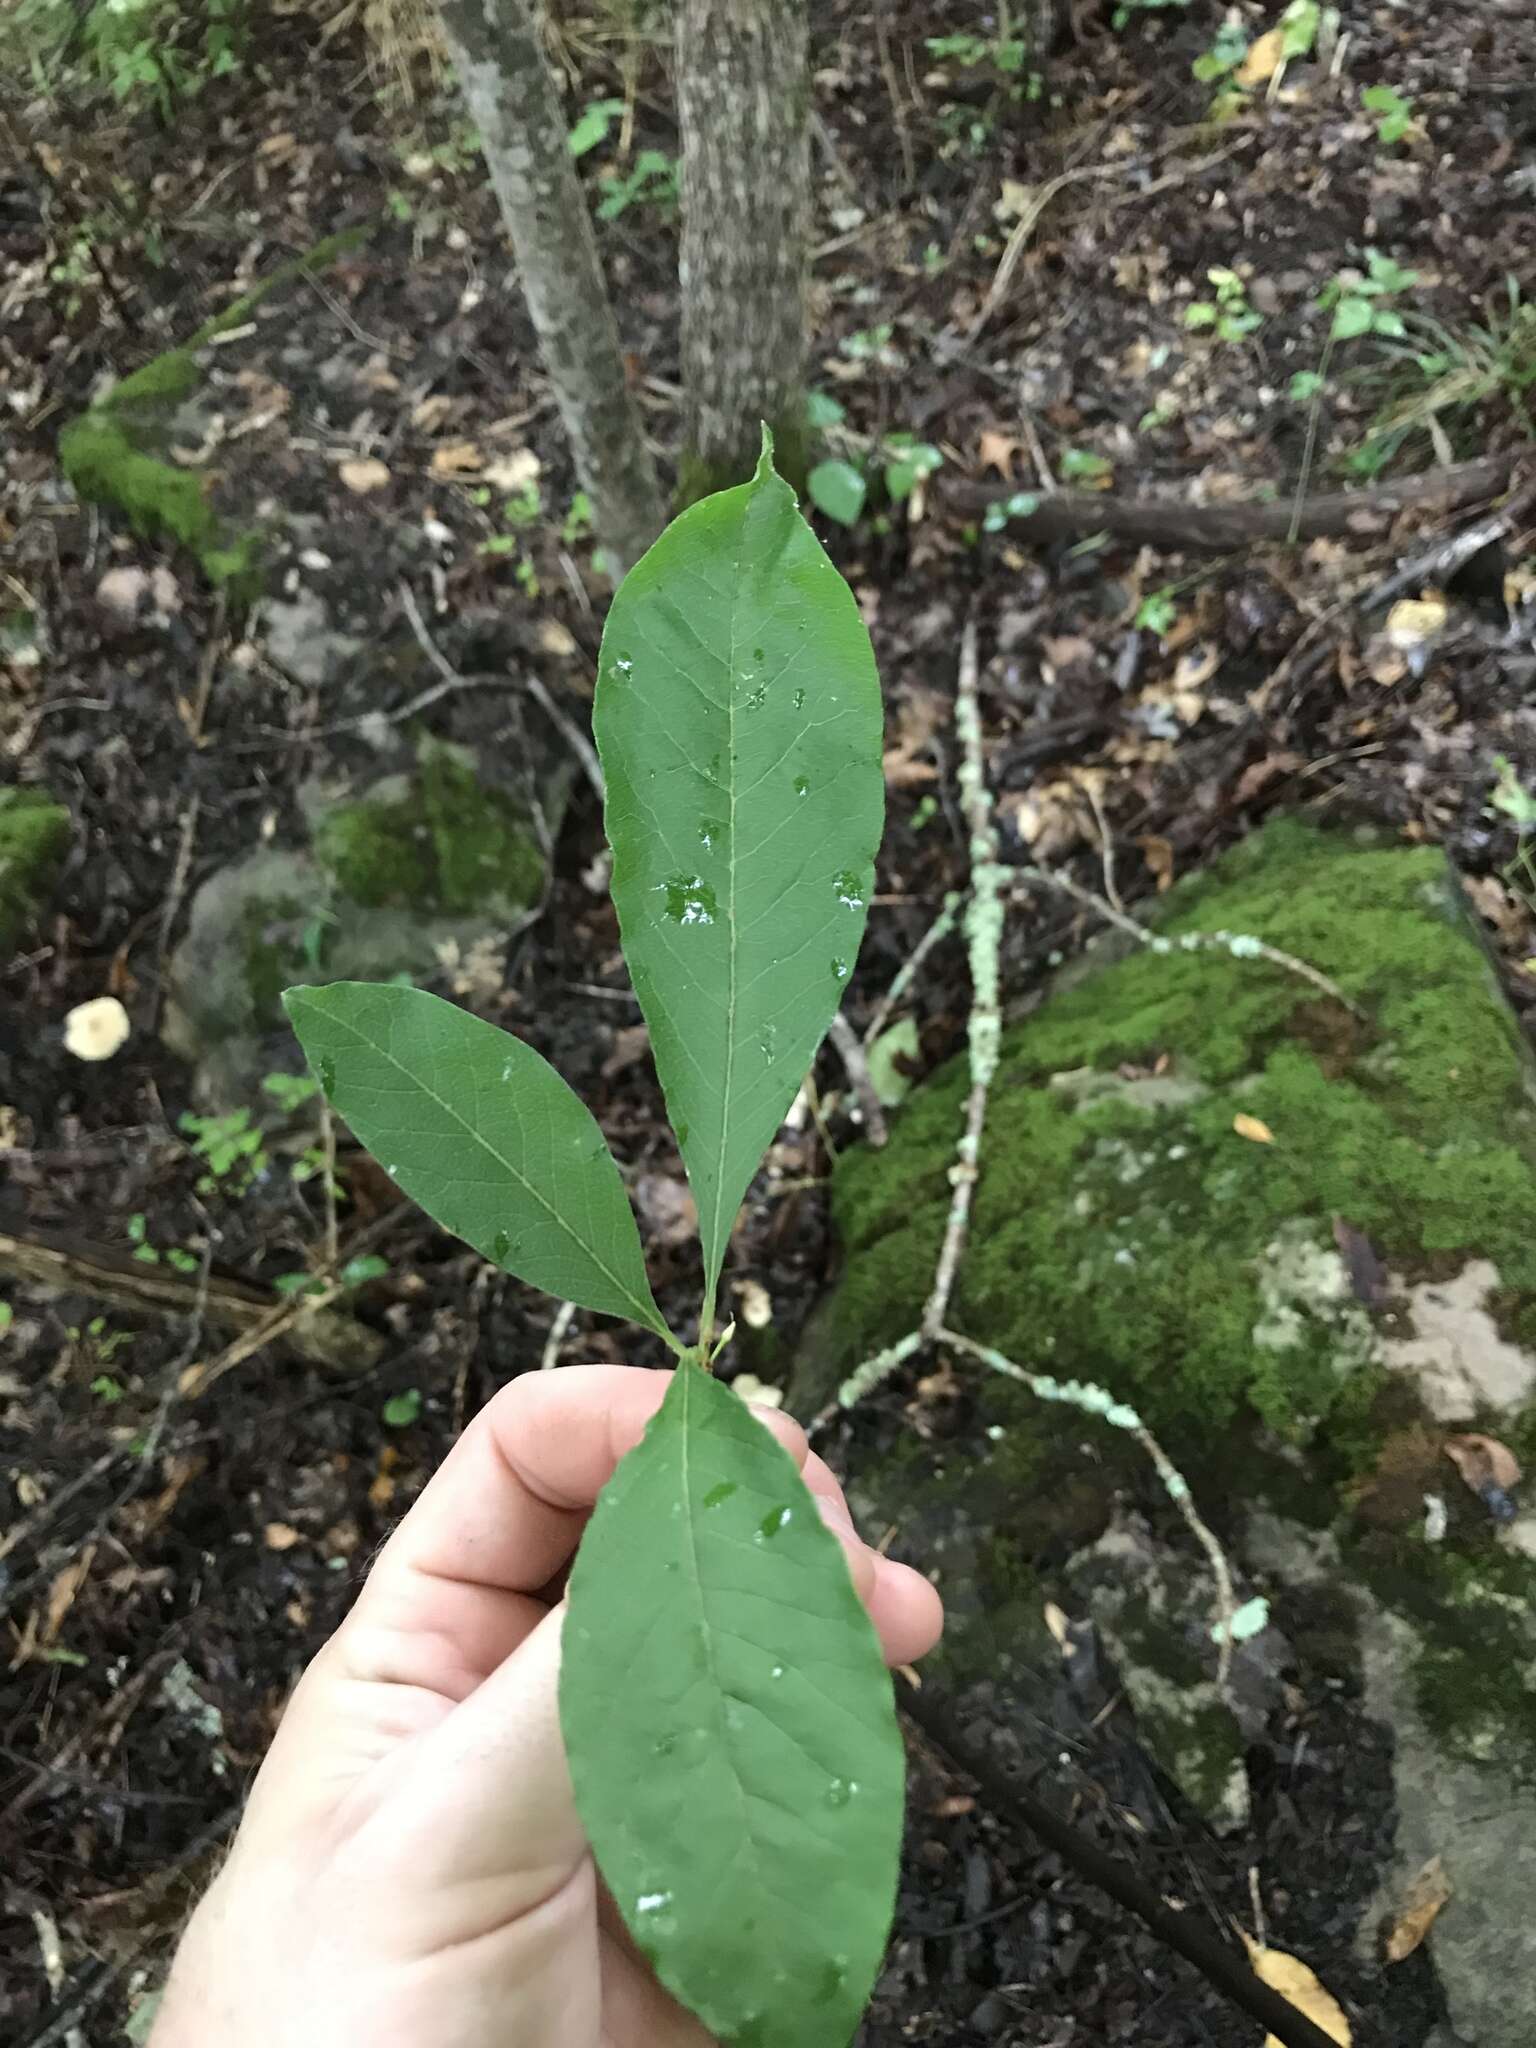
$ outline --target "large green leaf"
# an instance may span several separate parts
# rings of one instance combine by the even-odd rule
[[[851,1583],[845,1557],[786,1453],[735,1395],[686,1359],[640,1446],[625,1458],[599,1500],[571,1574],[559,1702],[579,1811],[608,1887],[663,1983],[732,2048],[845,2048],[879,1969],[892,1913],[901,1833],[904,1757],[877,1637]]]
[[[330,1102],[405,1192],[439,1223],[499,1266],[558,1297],[668,1333],[648,1286],[638,1232],[620,1176],[597,1125],[571,1089],[538,1053],[515,1037],[422,990],[391,985],[338,983],[290,989],[283,998],[290,1020]]]
[[[753,481],[699,502],[679,517],[629,574],[615,597],[604,633],[593,720],[607,780],[606,817],[625,953],[697,1204],[711,1299],[738,1205],[838,1005],[861,939],[883,817],[880,692],[870,643],[853,598],[772,468],[767,445]]]

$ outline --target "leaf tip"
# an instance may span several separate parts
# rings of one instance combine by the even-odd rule
[[[761,442],[759,459],[753,482],[763,482],[775,474],[773,461],[774,449],[774,438],[772,430],[766,422],[760,422]]]

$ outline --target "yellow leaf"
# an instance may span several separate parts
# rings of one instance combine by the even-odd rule
[[[1285,37],[1283,29],[1278,27],[1258,37],[1250,46],[1236,73],[1236,82],[1248,89],[1265,83],[1272,77],[1283,61]]]
[[[1420,1946],[1442,1907],[1453,1894],[1439,1855],[1429,1860],[1417,1874],[1408,1888],[1400,1910],[1388,1933],[1384,1952],[1387,1963],[1401,1962]]]
[[[1342,2009],[1306,1964],[1284,1952],[1260,1946],[1244,1935],[1252,1967],[1261,1980],[1286,1998],[1341,2048],[1351,2048],[1352,2036],[1347,2019]],[[1272,2034],[1266,2036],[1264,2048],[1284,2048],[1278,2038]]]
[[[351,492],[358,495],[366,495],[386,488],[390,482],[390,471],[384,462],[376,458],[355,458],[341,463],[338,472],[343,485]]]
[[[1391,607],[1386,623],[1386,636],[1391,645],[1406,652],[1435,637],[1444,629],[1448,616],[1448,605],[1443,597],[1433,591],[1424,593],[1419,599],[1402,599]]]
[[[1234,1117],[1232,1128],[1237,1135],[1252,1142],[1265,1144],[1274,1143],[1274,1134],[1268,1125],[1261,1120],[1245,1113],[1239,1113]]]

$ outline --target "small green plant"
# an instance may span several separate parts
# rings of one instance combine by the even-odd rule
[[[1175,585],[1162,585],[1142,599],[1135,614],[1134,623],[1137,628],[1151,632],[1161,637],[1170,631],[1178,618]]]
[[[579,158],[606,141],[615,123],[622,121],[626,102],[620,98],[604,98],[589,101],[568,134],[568,146],[572,156]]]
[[[202,0],[196,9],[185,9],[175,0],[92,0],[80,9],[67,0],[23,0],[15,10],[16,50],[25,54],[35,81],[50,93],[63,90],[80,72],[124,103],[144,101],[166,122],[173,117],[178,106],[239,66],[244,42],[245,0]]]
[[[1361,106],[1374,117],[1378,142],[1384,146],[1391,146],[1403,140],[1409,133],[1413,120],[1413,103],[1390,85],[1377,85],[1364,88],[1361,93]]]
[[[194,1254],[182,1247],[174,1246],[161,1250],[148,1241],[146,1219],[142,1212],[136,1212],[128,1218],[127,1235],[134,1248],[132,1255],[136,1261],[146,1264],[159,1264],[163,1261],[177,1271],[186,1274],[198,1272],[201,1262]]]
[[[518,554],[529,529],[537,525],[543,514],[542,494],[537,479],[531,479],[503,500],[500,512],[501,530],[479,543],[477,551],[481,556],[506,556]],[[491,492],[481,487],[471,494],[473,502],[483,507],[490,502]]]
[[[671,525],[616,593],[603,636],[592,722],[605,773],[613,890],[626,955],[699,1216],[704,1291],[692,1335],[674,1333],[653,1300],[625,1184],[592,1116],[551,1066],[521,1040],[421,990],[343,983],[288,991],[287,1012],[329,1099],[405,1191],[495,1265],[559,1297],[635,1323],[677,1358],[659,1414],[598,1499],[569,1581],[559,1706],[578,1807],[609,1893],[662,1982],[718,2038],[760,2048],[845,2048],[881,1963],[890,1924],[901,1835],[904,1758],[878,1642],[835,1539],[790,1459],[711,1369],[731,1333],[718,1325],[717,1292],[737,1209],[845,993],[872,892],[883,805],[880,684],[858,607],[773,470],[768,436],[752,482],[698,502]]]
[[[604,221],[616,219],[634,206],[650,205],[666,216],[676,211],[679,193],[678,165],[675,158],[655,149],[646,149],[638,153],[631,168],[626,172],[611,168],[602,179],[602,196],[596,208],[597,216]]]
[[[1215,292],[1213,300],[1197,301],[1185,308],[1184,323],[1190,329],[1211,328],[1219,341],[1237,343],[1263,325],[1263,317],[1249,305],[1244,281],[1235,270],[1221,266],[1208,268],[1207,277]]]
[[[952,147],[957,144],[970,154],[983,147],[993,131],[999,111],[1004,107],[1038,102],[1044,94],[1044,74],[1030,63],[1031,47],[1024,39],[1005,32],[990,38],[965,31],[925,39],[927,50],[937,60],[980,75],[981,84],[990,90],[989,102],[980,108],[947,101],[939,109],[939,128]]]
[[[248,1109],[242,1108],[228,1113],[203,1116],[187,1111],[178,1119],[178,1127],[191,1139],[193,1154],[205,1163],[208,1170],[196,1183],[199,1192],[212,1193],[222,1185],[226,1192],[237,1196],[246,1192],[269,1165],[263,1135]]]
[[[1101,484],[1112,475],[1112,464],[1104,456],[1070,446],[1061,455],[1059,466],[1061,478],[1067,482],[1082,482],[1094,486]]]
[[[1401,312],[1383,302],[1410,290],[1418,283],[1418,275],[1372,247],[1366,251],[1366,271],[1345,270],[1330,281],[1318,298],[1319,309],[1333,313],[1328,339],[1336,344],[1370,334],[1400,340],[1406,332]]]
[[[423,1406],[423,1398],[419,1388],[412,1387],[387,1399],[382,1407],[381,1416],[386,1426],[393,1428],[408,1428],[418,1420]]]
[[[878,469],[890,504],[901,504],[943,464],[942,450],[905,430],[889,432],[882,440],[858,445],[856,437],[845,433],[841,439],[861,458],[858,462],[843,458],[830,458],[814,465],[807,479],[807,496],[828,517],[845,526],[854,526],[864,509],[868,495],[869,475]],[[824,401],[823,408],[809,407],[813,423],[834,424],[824,407],[835,406],[837,422],[842,420],[842,409],[833,401]]]
[[[1517,838],[1515,855],[1502,871],[1506,883],[1520,892],[1531,906],[1536,906],[1536,864],[1530,842],[1536,831],[1536,797],[1521,781],[1514,765],[1506,756],[1499,755],[1492,759],[1497,778],[1488,800],[1490,807],[1508,819],[1515,827]]]
[[[1040,499],[1037,493],[1019,492],[989,504],[983,516],[983,530],[989,533],[1003,532],[1012,518],[1029,518],[1039,509]]]
[[[105,1315],[96,1315],[83,1328],[73,1325],[66,1327],[66,1334],[72,1344],[76,1345],[91,1364],[103,1368],[109,1365],[115,1353],[133,1343],[133,1332],[112,1329]]]
[[[576,545],[590,538],[594,530],[592,505],[587,492],[579,489],[574,493],[560,530],[562,541],[568,546]]]
[[[1536,413],[1531,402],[1536,389],[1536,305],[1524,299],[1517,279],[1509,278],[1503,306],[1496,305],[1484,320],[1457,327],[1411,310],[1403,315],[1404,336],[1381,339],[1378,362],[1358,380],[1384,394],[1356,459],[1377,469],[1415,435],[1425,434],[1442,459],[1452,459],[1452,436],[1471,446],[1486,440],[1485,408],[1495,406],[1507,412],[1525,438],[1536,438]]]

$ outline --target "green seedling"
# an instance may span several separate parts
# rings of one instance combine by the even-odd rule
[[[185,1112],[178,1121],[178,1128],[192,1140],[192,1153],[206,1164],[208,1171],[197,1182],[198,1192],[211,1193],[221,1184],[235,1196],[244,1193],[267,1168],[268,1160],[262,1132],[248,1109],[242,1108],[229,1113],[206,1116]]]
[[[650,205],[666,216],[674,213],[678,202],[679,180],[677,160],[661,151],[648,149],[639,151],[629,172],[614,171],[603,179],[603,195],[596,209],[598,217],[604,221],[616,219],[634,205]]]
[[[1408,135],[1413,123],[1413,103],[1390,85],[1377,85],[1364,88],[1361,93],[1361,107],[1374,117],[1378,142],[1386,148],[1401,141]]]
[[[788,1456],[711,1369],[728,1334],[717,1326],[717,1290],[738,1207],[844,994],[862,935],[882,823],[881,696],[872,653],[856,604],[773,469],[768,436],[753,480],[687,509],[623,581],[604,631],[594,707],[621,938],[699,1216],[704,1287],[693,1341],[670,1328],[653,1298],[624,1181],[590,1113],[550,1065],[521,1040],[423,991],[350,983],[288,991],[288,1015],[331,1103],[406,1193],[491,1262],[535,1286],[653,1333],[678,1359],[658,1415],[598,1499],[570,1578],[559,1704],[578,1808],[609,1892],[662,1982],[719,2039],[750,2048],[845,2048],[881,1962],[892,1913],[902,1820],[903,1760],[888,1674],[838,1544]]]
[[[1244,282],[1237,272],[1223,266],[1208,268],[1207,277],[1216,294],[1212,300],[1194,302],[1185,310],[1184,321],[1187,328],[1213,330],[1217,339],[1224,342],[1239,342],[1262,326],[1264,317],[1249,305]]]
[[[815,465],[806,480],[807,496],[820,511],[841,525],[853,526],[863,512],[868,494],[870,474],[878,473],[891,504],[901,504],[943,464],[943,451],[905,431],[893,431],[875,443],[849,433],[838,433],[844,416],[840,404],[816,392],[808,402],[808,419],[814,429],[828,430],[861,457],[859,462],[844,458],[829,458]]]

